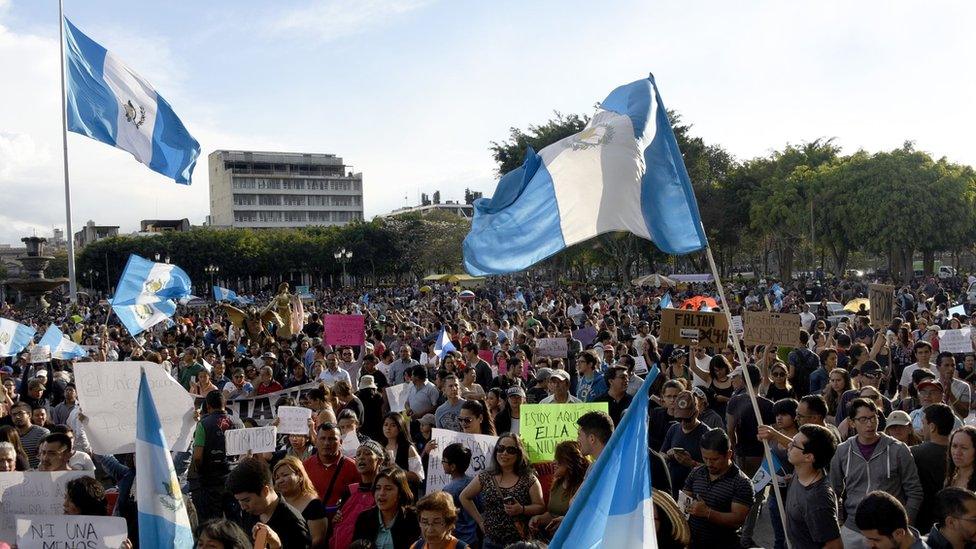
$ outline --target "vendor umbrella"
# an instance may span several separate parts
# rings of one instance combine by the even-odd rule
[[[680,308],[683,309],[699,310],[703,305],[709,308],[713,309],[718,307],[718,304],[715,299],[711,297],[698,295],[685,300],[681,303]]]
[[[844,306],[844,310],[853,313],[857,313],[860,309],[861,305],[864,305],[864,310],[870,310],[870,303],[869,299],[865,298],[856,298],[851,300]]]
[[[656,273],[654,274],[646,275],[633,280],[632,281],[633,285],[638,286],[661,287],[675,287],[676,283],[675,281],[661,274]]]

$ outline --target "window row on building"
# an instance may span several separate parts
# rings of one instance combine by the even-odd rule
[[[362,206],[362,196],[358,195],[278,195],[256,194],[233,194],[233,204],[239,206],[253,206],[257,205],[268,206]]]
[[[339,211],[242,211],[234,210],[234,222],[273,222],[277,223],[284,222],[348,222],[362,220],[362,212]]]
[[[240,177],[233,177],[233,186],[234,190],[251,189],[304,190],[362,191],[360,180],[310,179],[268,178]]]

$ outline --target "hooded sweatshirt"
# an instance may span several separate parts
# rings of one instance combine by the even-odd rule
[[[889,493],[901,501],[907,511],[910,523],[914,523],[923,499],[923,491],[914,460],[908,446],[883,433],[879,433],[880,438],[869,460],[865,460],[857,445],[857,436],[851,437],[839,445],[830,465],[830,483],[841,502],[841,508],[846,518],[844,525],[855,531],[859,531],[854,522],[855,511],[858,505],[869,492],[879,490]]]

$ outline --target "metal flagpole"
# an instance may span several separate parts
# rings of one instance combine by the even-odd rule
[[[722,303],[722,308],[730,328],[730,337],[743,370],[743,376],[758,425],[762,425],[762,416],[757,402],[756,391],[752,384],[747,367],[747,362],[741,341],[735,331],[731,329],[733,322],[728,300],[726,298],[722,282],[717,269],[710,246],[706,246],[705,251]],[[787,531],[786,517],[784,507],[784,502],[780,488],[776,479],[776,473],[774,469],[772,456],[768,441],[763,440],[764,455],[772,477],[771,483],[775,493],[787,547],[791,548]]]
[[[63,0],[59,0],[59,20],[61,83],[61,100],[64,176],[66,219],[67,255],[69,286],[69,295],[71,303],[77,303],[77,288],[71,211],[68,160],[67,137],[67,112],[65,82],[64,20]]]

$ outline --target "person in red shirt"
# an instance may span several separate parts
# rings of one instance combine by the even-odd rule
[[[260,396],[261,395],[282,391],[283,387],[278,381],[274,380],[272,367],[265,366],[260,369],[259,378],[259,382],[256,388],[256,394]]]
[[[355,461],[341,454],[341,437],[339,428],[336,424],[328,422],[319,425],[315,442],[316,453],[305,460],[303,464],[319,496],[323,501],[327,509],[330,520],[335,513],[337,503],[343,491],[347,486],[360,480]]]

